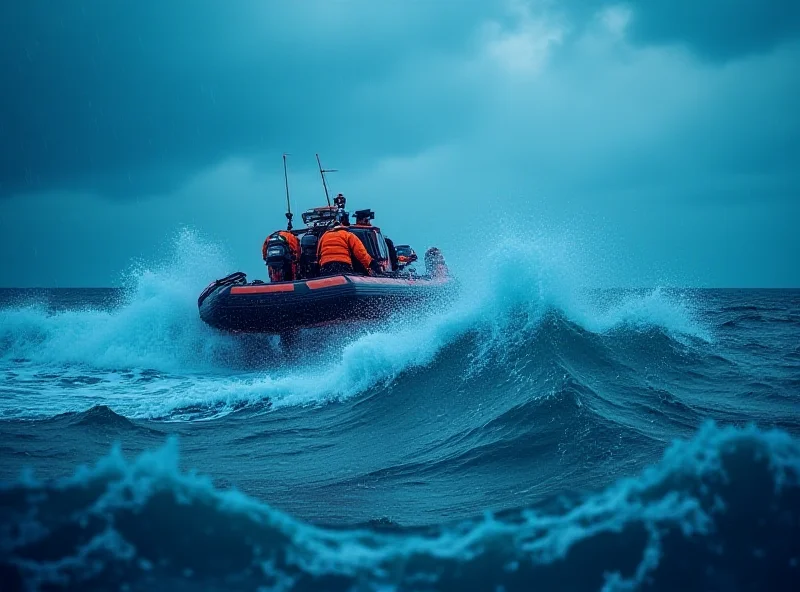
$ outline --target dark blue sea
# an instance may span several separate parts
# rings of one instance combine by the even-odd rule
[[[217,275],[139,270],[122,289],[0,290],[0,589],[5,590],[444,590],[449,591],[798,590],[800,572],[800,290],[645,289],[629,290],[583,288],[556,281],[532,267],[510,266],[465,290],[452,304],[356,329],[308,331],[288,352],[273,337],[224,335],[202,324],[197,314],[196,295]]]

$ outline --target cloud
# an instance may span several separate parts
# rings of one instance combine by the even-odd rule
[[[353,207],[373,207],[392,237],[421,249],[435,242],[449,253],[468,252],[487,229],[520,241],[519,227],[531,235],[562,231],[586,243],[586,268],[600,270],[606,284],[798,285],[800,278],[786,260],[800,245],[790,221],[798,218],[800,112],[794,106],[800,79],[792,74],[800,56],[800,45],[777,38],[770,51],[741,51],[728,60],[709,59],[686,27],[680,41],[646,40],[639,29],[648,7],[638,3],[513,2],[500,4],[468,3],[459,11],[449,3],[412,3],[409,11],[358,2],[320,4],[320,12],[288,8],[276,16],[274,5],[258,3],[239,22],[205,7],[193,29],[147,60],[131,56],[129,71],[110,81],[133,93],[136,76],[150,79],[148,110],[126,96],[117,104],[101,76],[88,85],[120,112],[119,146],[108,141],[109,115],[97,137],[79,135],[93,111],[70,123],[82,142],[40,161],[43,151],[11,157],[41,167],[41,184],[19,178],[0,208],[9,228],[0,245],[14,254],[0,274],[7,285],[19,284],[23,267],[30,283],[111,282],[131,257],[154,252],[153,245],[187,223],[231,248],[237,267],[262,272],[258,250],[265,234],[283,223],[283,184],[280,154],[287,149],[295,211],[321,203],[322,195],[313,155],[319,149],[325,166],[340,169],[330,178],[334,191],[344,191]],[[33,245],[60,244],[57,258],[35,258],[22,248],[19,229]],[[162,13],[160,23],[131,27],[138,34],[168,36],[170,17]],[[60,121],[51,111],[56,101],[38,96],[45,117]],[[87,154],[106,160],[81,166]],[[133,34],[119,45],[131,49]],[[103,244],[103,260],[93,256]],[[270,30],[268,44],[258,35]],[[35,186],[50,191],[22,192]],[[75,233],[81,240],[60,240]]]
[[[431,78],[410,79],[419,86],[401,86],[413,67],[432,73],[429,63],[458,70],[460,61],[480,48],[493,66],[520,75],[539,71],[572,40],[582,40],[599,18],[607,30],[640,46],[683,45],[709,59],[730,59],[776,47],[797,35],[800,11],[796,2],[690,0],[607,3],[596,0],[430,3],[377,4],[370,1],[282,3],[245,0],[232,4],[146,1],[128,5],[100,0],[58,4],[35,0],[0,7],[0,72],[9,91],[0,95],[0,130],[9,149],[0,162],[0,195],[57,189],[97,191],[111,197],[133,197],[144,193],[174,190],[195,171],[229,157],[265,155],[311,148],[359,167],[385,156],[414,154],[431,145],[456,138],[464,119],[471,118],[480,93],[473,88],[458,95],[453,77],[441,68]],[[453,83],[440,85],[439,76]]]
[[[531,5],[520,1],[511,2],[510,8],[517,20],[511,29],[504,27],[500,22],[490,21],[484,25],[483,52],[501,68],[513,73],[527,75],[539,73],[545,65],[554,45],[561,44],[563,37],[563,26],[553,19],[552,15],[547,12],[535,13]]]
[[[640,0],[633,3],[633,17],[629,31],[633,41],[644,45],[665,44],[683,44],[699,55],[710,60],[721,62],[753,54],[767,52],[800,35],[800,3],[793,0]]]
[[[0,130],[6,144],[14,147],[0,162],[0,195],[65,188],[98,191],[110,196],[129,196],[175,188],[192,172],[231,156],[281,152],[299,147],[329,153],[335,150],[343,159],[368,160],[384,147],[381,139],[395,131],[382,103],[361,101],[355,89],[387,77],[411,55],[444,53],[457,49],[486,3],[417,3],[378,6],[369,1],[283,3],[246,0],[233,4],[147,1],[130,4],[93,0],[77,3],[33,2],[4,3],[0,20],[0,69],[6,90],[0,97]],[[408,153],[420,149],[428,138],[424,133],[399,135],[392,151]],[[441,123],[431,131],[445,132]]]
[[[629,41],[641,47],[655,47],[672,46],[685,48],[701,59],[716,63],[722,63],[757,54],[767,53],[800,37],[800,4],[791,0],[564,0],[547,3],[568,15],[577,33],[600,13],[611,26],[624,28]]]

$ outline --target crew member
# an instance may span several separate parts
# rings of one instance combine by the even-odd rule
[[[321,276],[349,273],[354,273],[353,262],[354,257],[366,270],[370,270],[374,273],[380,273],[381,269],[377,261],[373,260],[360,240],[343,225],[337,221],[332,228],[324,233],[319,240],[318,249],[318,257]]]
[[[340,192],[334,199],[334,204],[336,208],[336,212],[335,219],[341,223],[346,226],[350,225],[349,216],[348,212],[344,210],[346,203],[346,199]]]
[[[297,267],[300,255],[300,245],[299,241],[295,235],[288,231],[280,230],[269,235],[265,240],[262,246],[262,257],[266,264],[268,256],[268,248],[270,244],[281,243],[285,244],[288,248],[290,253],[290,259],[285,262],[281,270],[275,270],[269,266],[270,279],[273,281],[294,281],[297,277]]]

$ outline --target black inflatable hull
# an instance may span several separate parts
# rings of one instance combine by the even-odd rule
[[[455,283],[449,278],[393,278],[340,275],[295,282],[263,283],[246,283],[244,274],[234,274],[209,286],[198,301],[200,317],[206,323],[221,330],[236,332],[281,334],[301,329],[357,321],[382,319],[397,312],[410,311],[432,301],[439,301],[451,295]]]

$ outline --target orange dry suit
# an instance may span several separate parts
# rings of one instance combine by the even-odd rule
[[[339,226],[327,231],[321,236],[318,246],[318,256],[320,268],[335,262],[352,266],[354,256],[367,271],[371,268],[373,260],[360,240],[343,226]]]

